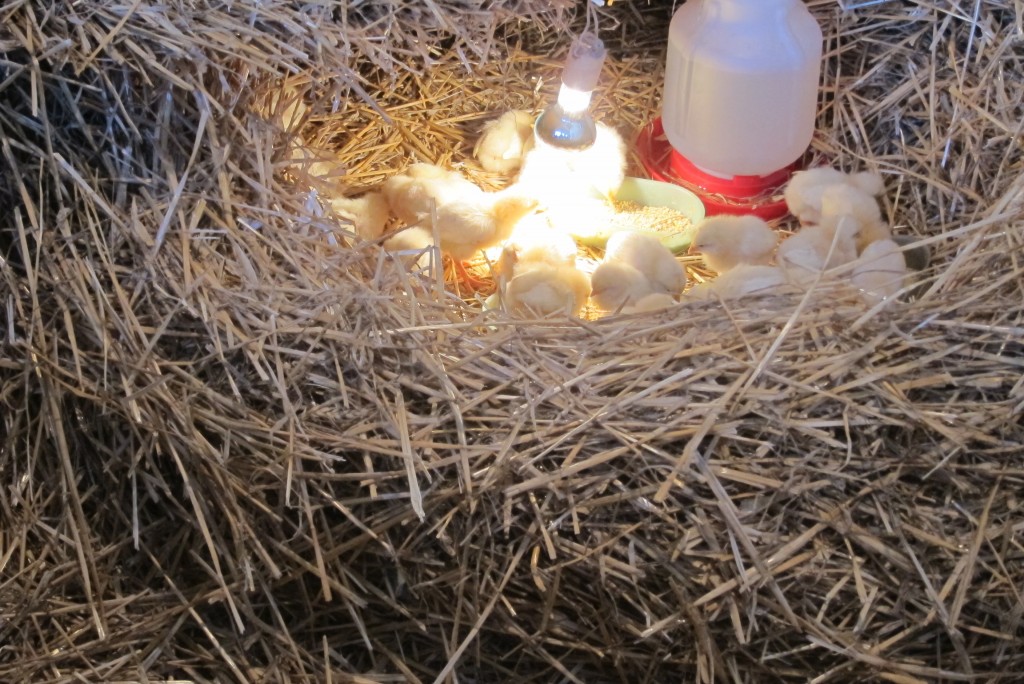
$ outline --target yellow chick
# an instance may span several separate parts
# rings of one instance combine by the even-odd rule
[[[365,240],[375,240],[382,235],[390,215],[390,210],[387,200],[381,191],[371,191],[358,198],[332,198],[329,203],[334,214],[345,219],[351,223],[360,237]]]
[[[403,172],[387,179],[383,185],[383,193],[391,209],[400,220],[407,225],[419,222],[430,216],[432,207],[439,207],[455,201],[466,201],[471,202],[484,196],[484,191],[459,173],[432,164],[414,163]]]
[[[553,205],[547,205],[544,215],[548,218],[549,223],[556,229],[579,238],[593,235],[606,229],[615,222],[616,211],[615,207],[605,199],[588,195],[579,195],[571,197],[567,197]]]
[[[900,247],[892,239],[882,239],[869,244],[854,263],[851,279],[852,283],[861,293],[863,299],[869,304],[875,304],[881,301],[895,296],[905,287],[908,274],[907,264]]]
[[[383,243],[384,248],[403,260],[409,268],[417,267],[424,271],[430,271],[439,255],[434,256],[434,239],[430,231],[421,227],[411,227],[394,232]]]
[[[608,199],[613,199],[625,177],[627,161],[625,144],[620,134],[614,129],[598,122],[595,142],[591,147],[580,150],[565,150],[538,141],[527,154],[517,181],[546,206],[556,206],[581,196],[589,196],[595,193]]]
[[[289,134],[285,159],[292,173],[313,185],[336,184],[345,174],[346,168],[340,157],[335,151],[311,147],[298,132],[308,116],[308,109],[304,102],[305,95],[302,91],[282,89],[271,93],[265,105],[264,113],[275,126],[283,132]]]
[[[805,225],[818,223],[821,217],[822,194],[826,187],[837,185],[851,185],[860,189],[872,196],[880,195],[884,189],[884,182],[879,174],[871,172],[863,172],[848,174],[830,167],[815,167],[794,173],[784,190],[784,199],[791,213]]]
[[[555,228],[551,225],[547,216],[543,214],[530,214],[517,223],[510,238],[504,243],[497,265],[498,272],[509,278],[541,265],[554,266],[574,266],[576,262],[577,248],[575,241],[567,234]]]
[[[511,110],[486,124],[474,148],[474,155],[484,169],[491,172],[507,174],[519,169],[526,154],[533,146],[534,136],[533,130],[534,118],[529,112],[522,110]]]
[[[758,264],[740,264],[715,278],[696,285],[684,295],[684,299],[691,301],[704,301],[717,299],[732,300],[745,297],[776,293],[787,284],[787,275],[780,267]]]
[[[339,182],[346,174],[346,167],[336,152],[329,150],[312,148],[305,145],[301,137],[297,136],[291,141],[287,158],[293,173],[312,185],[330,186],[333,190],[337,190]]]
[[[591,277],[591,298],[596,306],[605,311],[617,311],[620,307],[633,304],[654,292],[651,283],[643,273],[627,263],[616,261],[603,261],[594,271]]]
[[[802,285],[810,284],[819,273],[853,261],[857,256],[855,237],[858,228],[853,220],[847,217],[841,220],[834,230],[820,225],[806,226],[780,243],[776,257],[777,264],[784,269],[794,283]]]
[[[641,298],[634,303],[627,305],[622,308],[622,313],[645,313],[663,310],[671,307],[677,304],[676,300],[671,296],[665,293],[652,293]]]
[[[304,92],[293,90],[287,92],[282,88],[271,93],[266,103],[264,112],[276,126],[285,132],[296,132],[307,117],[308,109],[304,102]]]
[[[540,265],[512,278],[508,285],[505,296],[509,311],[520,316],[538,315],[546,316],[558,313],[566,313],[571,316],[577,316],[582,309],[591,293],[591,284],[586,274],[572,266],[563,266]]]
[[[855,237],[858,254],[870,244],[877,241],[891,238],[891,232],[887,223],[883,220],[878,202],[873,195],[853,185],[847,184],[826,187],[821,195],[820,225],[833,230],[844,217],[852,218],[857,224],[857,233]]]
[[[753,264],[769,264],[779,241],[778,234],[761,218],[751,215],[738,216],[720,215],[705,219],[698,227],[689,251],[693,253],[700,253],[707,267],[718,273],[727,271],[742,263]]]
[[[441,250],[458,262],[470,259],[481,250],[500,244],[509,238],[518,222],[534,210],[537,204],[536,200],[513,192],[501,191],[494,193],[483,193],[478,197],[448,202],[438,207],[436,211],[437,222],[435,226]]]
[[[606,246],[605,261],[616,261],[628,264],[642,273],[649,280],[651,292],[660,292],[675,296],[683,291],[687,282],[687,276],[685,268],[665,246],[655,237],[648,234],[630,231],[622,231],[613,234],[609,239]]]

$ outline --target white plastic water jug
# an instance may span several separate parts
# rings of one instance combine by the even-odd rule
[[[670,25],[664,93],[662,123],[669,142],[677,152],[705,172],[723,178],[766,175],[788,166],[802,156],[812,139],[815,125],[822,47],[822,30],[801,0],[688,0],[674,15]]]

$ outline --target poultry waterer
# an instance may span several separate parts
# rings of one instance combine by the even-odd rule
[[[814,134],[822,47],[822,30],[801,0],[690,0],[677,10],[670,24],[662,115],[643,130],[636,146],[650,177],[684,186],[701,196],[708,214],[755,214],[767,219],[782,217],[787,212],[779,190],[799,166]]]

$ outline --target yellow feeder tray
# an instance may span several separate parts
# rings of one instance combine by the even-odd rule
[[[648,232],[654,235],[671,251],[678,254],[686,251],[692,242],[696,228],[705,216],[705,207],[697,195],[683,187],[669,183],[634,177],[626,177],[616,194],[616,201],[631,201],[644,206],[669,208],[679,213],[689,221],[689,226],[681,231],[669,231],[639,226],[627,229],[639,232]],[[628,228],[607,228],[585,233],[573,234],[574,239],[590,247],[603,248],[612,234]]]

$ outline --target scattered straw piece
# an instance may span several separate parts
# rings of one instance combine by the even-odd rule
[[[1020,543],[1024,457],[1024,277],[1020,123],[1024,118],[1019,3],[993,0],[953,12],[937,3],[812,3],[827,40],[816,154],[842,168],[878,168],[886,178],[885,211],[897,234],[919,236],[934,255],[914,298],[871,312],[841,291],[796,302],[788,296],[682,306],[656,316],[613,316],[600,320],[513,321],[457,297],[435,277],[422,277],[330,216],[286,172],[291,141],[330,153],[343,173],[331,189],[355,196],[417,159],[457,167],[490,190],[510,181],[478,169],[469,154],[480,124],[509,107],[539,110],[554,98],[571,31],[583,28],[577,2],[445,0],[320,3],[55,2],[7,4],[0,53],[0,314],[0,681],[394,682],[419,681],[1013,681],[1024,668],[1024,555]],[[600,30],[611,50],[592,109],[628,137],[658,112],[667,25],[673,2],[619,2],[600,9]],[[303,98],[298,131],[259,113],[276,91]]]

